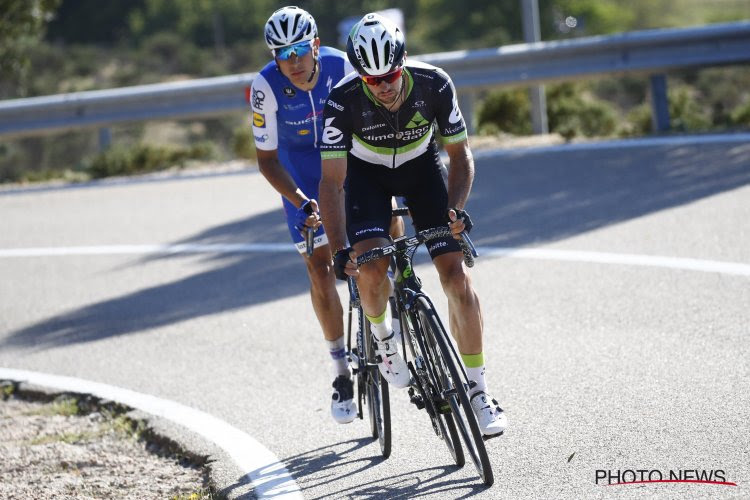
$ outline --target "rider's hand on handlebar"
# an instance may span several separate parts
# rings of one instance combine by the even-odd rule
[[[460,233],[464,231],[468,234],[473,226],[473,224],[469,215],[465,210],[454,208],[450,208],[448,211],[448,217],[449,221],[448,224],[451,230],[453,237],[457,240],[461,239]]]
[[[316,200],[310,199],[305,202],[300,206],[295,215],[295,228],[303,234],[303,236],[308,227],[317,230],[322,223],[319,213],[318,205]]]
[[[357,278],[359,272],[355,262],[357,254],[351,247],[339,250],[334,254],[333,261],[334,272],[337,279],[346,281],[349,276]]]

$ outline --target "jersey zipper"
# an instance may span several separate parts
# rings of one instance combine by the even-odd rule
[[[312,90],[311,89],[308,93],[310,100],[312,111],[313,128],[315,141],[315,147],[318,148],[318,144],[317,123],[317,117]]]

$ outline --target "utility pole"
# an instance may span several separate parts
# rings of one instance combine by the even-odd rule
[[[529,87],[529,93],[531,101],[531,115],[533,131],[536,134],[548,134],[548,128],[545,89],[543,85],[535,85]],[[540,30],[538,0],[521,0],[522,21],[524,40],[527,43],[537,42],[541,40]]]

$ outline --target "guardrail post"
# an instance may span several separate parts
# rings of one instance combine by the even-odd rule
[[[670,126],[669,105],[668,101],[666,77],[664,74],[653,74],[650,76],[651,90],[652,117],[652,129],[654,133],[669,132]]]
[[[99,129],[98,139],[99,137],[99,147],[100,153],[109,149],[111,145],[112,139],[111,129],[108,127],[103,127]]]
[[[466,126],[468,135],[474,135],[476,130],[476,125],[474,119],[475,92],[469,91],[462,91],[458,93],[459,107],[463,116]]]

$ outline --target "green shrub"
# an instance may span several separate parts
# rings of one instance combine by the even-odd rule
[[[187,148],[157,146],[141,144],[131,148],[121,147],[115,147],[94,157],[86,169],[92,178],[102,178],[112,176],[131,175],[163,170],[174,166],[183,167],[187,159],[204,160],[212,158],[214,154],[213,147],[210,143],[203,142]]]
[[[9,183],[18,182],[22,179],[23,171],[20,165],[19,158],[19,151],[11,144],[4,143],[0,145],[0,183]]]
[[[252,128],[248,125],[238,127],[234,130],[232,144],[232,149],[234,154],[237,158],[248,159],[256,159],[256,152]]]
[[[611,136],[616,130],[616,112],[612,106],[591,96],[585,96],[580,88],[571,83],[564,83],[555,86],[551,86],[547,92],[547,108],[549,128],[550,132],[556,132],[563,136],[567,141],[577,136],[596,137]]]
[[[478,129],[480,134],[486,135],[504,132],[519,135],[527,135],[532,133],[532,127],[530,117],[530,102],[527,89],[522,88],[507,90],[498,90],[490,92],[482,104],[478,117]]]
[[[652,113],[650,104],[642,104],[631,109],[626,118],[625,123],[620,129],[618,134],[622,137],[636,137],[650,134],[652,130]]]
[[[673,90],[671,88],[668,93],[670,120],[670,130],[682,132],[693,131],[701,131],[710,129],[711,125],[711,121],[707,113],[697,102],[691,90],[686,87],[678,87]]]
[[[712,126],[712,122],[709,116],[709,111],[700,106],[692,95],[690,88],[679,86],[672,86],[668,91],[668,95],[670,122],[670,131],[683,132],[693,132],[709,130]],[[637,136],[648,135],[652,133],[652,110],[650,102],[633,109],[627,116],[628,127],[621,130],[621,136]]]
[[[731,124],[736,126],[745,127],[750,127],[750,100],[732,111],[731,116]]]

